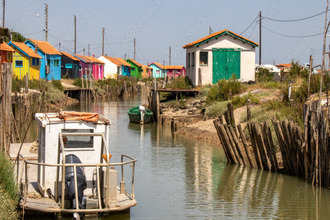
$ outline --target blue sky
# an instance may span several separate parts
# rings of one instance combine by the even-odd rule
[[[72,53],[74,44],[73,15],[77,15],[77,52],[82,54],[84,47],[86,56],[90,43],[90,52],[96,56],[101,55],[102,27],[105,27],[105,53],[110,56],[133,58],[133,39],[136,38],[137,48],[137,61],[145,64],[156,61],[168,64],[169,45],[172,47],[172,64],[185,64],[185,50],[181,47],[187,43],[208,35],[210,25],[215,33],[226,28],[238,34],[242,33],[251,23],[261,10],[263,16],[278,19],[295,19],[310,16],[326,10],[326,0],[309,1],[305,0],[255,0],[251,1],[237,0],[226,1],[194,0],[130,0],[122,1],[100,0],[95,1],[77,0],[7,0],[5,26],[21,33],[25,36],[33,39],[44,40],[45,16],[44,10],[46,2],[48,5],[49,19],[49,32],[48,41],[57,48],[61,42],[61,50]],[[314,63],[320,64],[321,60],[323,36],[302,39],[282,37],[263,29],[262,42],[262,63],[286,63],[293,59],[303,63],[308,62],[310,54],[314,55]],[[288,35],[303,36],[321,33],[324,28],[325,15],[323,14],[314,18],[298,22],[275,22],[265,19],[261,22],[265,27],[279,33]],[[259,29],[256,22],[242,35],[254,41],[259,42]],[[258,48],[256,54],[256,62],[258,62]]]

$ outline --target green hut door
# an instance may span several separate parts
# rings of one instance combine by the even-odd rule
[[[217,83],[218,81],[219,80],[224,79],[228,79],[233,75],[231,74],[235,74],[237,79],[240,79],[240,49],[226,48],[213,48],[212,53],[213,51],[213,84]]]

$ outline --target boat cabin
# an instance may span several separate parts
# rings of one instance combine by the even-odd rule
[[[38,113],[34,115],[38,125],[38,161],[34,163],[23,158],[24,164],[21,179],[23,201],[21,205],[27,211],[31,211],[61,213],[93,213],[108,212],[124,210],[136,205],[136,201],[134,197],[134,169],[136,160],[126,155],[121,155],[121,162],[117,163],[110,163],[111,154],[109,152],[109,137],[110,121],[99,114],[95,113],[69,112],[62,112],[58,113]],[[129,187],[131,194],[125,189],[124,170],[128,169],[132,169],[131,175],[132,183]],[[117,186],[119,171],[121,176],[120,187]],[[40,194],[38,197],[34,194]]]

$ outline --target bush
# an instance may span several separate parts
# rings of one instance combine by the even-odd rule
[[[172,82],[167,85],[166,88],[183,89],[190,89],[192,86],[192,84],[189,78],[185,76],[183,77],[174,78]]]
[[[14,173],[13,165],[3,152],[0,152],[0,184],[3,188],[8,194],[11,199],[17,201],[18,199],[18,189],[16,185]]]
[[[208,103],[206,104],[211,104],[215,101],[224,101],[229,99],[231,95],[233,95],[241,93],[243,90],[242,83],[237,80],[235,75],[233,74],[232,78],[228,79],[230,80],[225,80],[223,79],[221,80],[211,88],[207,96],[206,102]]]
[[[249,94],[242,97],[238,96],[234,97],[232,100],[233,107],[236,108],[244,106],[247,104],[247,99],[250,98],[251,104],[259,104],[260,102],[260,101],[257,97],[253,96],[249,91]]]
[[[60,81],[61,80],[52,80],[51,82],[54,87],[61,91],[63,91],[63,87]]]
[[[222,114],[227,110],[227,106],[229,102],[230,101],[225,101],[221,102],[215,102],[206,108],[205,113],[206,116],[209,117],[214,118]]]
[[[258,72],[256,72],[256,81],[259,82],[267,82],[272,80],[274,76],[275,75],[268,70],[269,69],[264,68],[260,68]]]

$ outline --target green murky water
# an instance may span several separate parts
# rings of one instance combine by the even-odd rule
[[[300,179],[284,175],[267,172],[260,170],[226,164],[223,152],[218,146],[213,146],[187,138],[179,138],[173,139],[169,128],[151,124],[142,126],[129,123],[126,110],[141,103],[141,101],[126,101],[102,103],[79,106],[77,110],[98,112],[109,118],[112,122],[110,136],[110,153],[114,155],[111,160],[119,162],[121,154],[127,154],[137,159],[135,186],[136,199],[138,203],[136,207],[131,208],[130,212],[109,215],[103,219],[329,219],[330,213],[330,190],[323,188],[316,188]],[[99,216],[86,219],[101,219]],[[41,217],[32,217],[36,219]]]

